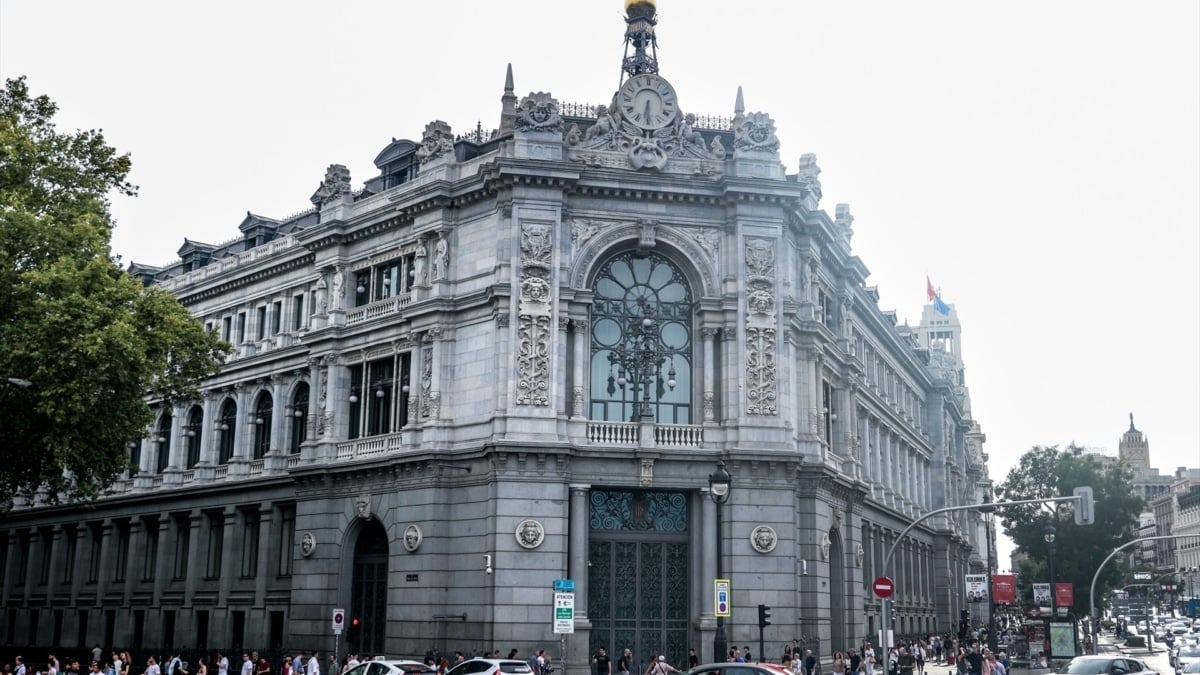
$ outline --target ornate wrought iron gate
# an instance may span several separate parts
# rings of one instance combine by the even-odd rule
[[[610,491],[596,490],[590,496],[588,616],[591,623],[590,654],[602,645],[607,648],[615,662],[625,647],[632,649],[635,662],[644,671],[645,663],[651,652],[665,654],[668,663],[685,669],[690,638],[688,509],[687,494],[643,491]]]

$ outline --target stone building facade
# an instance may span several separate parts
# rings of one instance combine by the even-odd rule
[[[215,245],[185,240],[177,263],[161,268],[134,264],[130,271],[173,292],[202,322],[236,347],[198,401],[154,403],[158,421],[129,448],[136,467],[89,510],[23,503],[0,523],[3,563],[0,633],[10,644],[332,649],[331,611],[342,607],[361,624],[350,650],[399,656],[441,651],[552,647],[553,580],[575,581],[574,633],[565,642],[568,668],[579,667],[597,645],[665,653],[672,664],[684,663],[689,645],[710,659],[716,628],[713,581],[720,575],[732,584],[729,644],[757,644],[756,604],[771,605],[770,655],[797,636],[827,654],[873,637],[882,626],[871,580],[886,573],[896,580],[894,631],[899,635],[951,630],[962,607],[962,578],[985,553],[973,511],[929,518],[898,541],[898,533],[932,509],[978,502],[987,478],[982,432],[970,414],[955,319],[953,341],[899,324],[866,283],[870,271],[852,251],[853,217],[845,204],[823,211],[819,167],[809,154],[788,174],[770,116],[745,110],[740,90],[730,119],[687,115],[653,56],[653,6],[632,3],[624,84],[605,106],[567,106],[544,92],[517,98],[510,68],[497,131],[456,136],[445,122],[430,122],[419,141],[393,140],[374,161],[380,172],[356,189],[345,166],[330,166],[305,212],[281,220],[248,213],[235,240]],[[716,505],[708,483],[721,462],[733,479],[727,503]]]

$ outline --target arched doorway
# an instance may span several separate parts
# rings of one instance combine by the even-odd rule
[[[834,651],[846,649],[853,645],[847,639],[847,626],[849,619],[846,609],[849,590],[846,577],[846,559],[842,540],[838,529],[831,529],[829,533],[830,543],[830,583],[831,649]]]
[[[387,615],[388,547],[387,533],[377,519],[372,519],[363,525],[358,535],[354,550],[350,610],[347,621],[350,625],[347,635],[347,650],[362,654],[383,654]],[[353,625],[357,619],[358,627]]]

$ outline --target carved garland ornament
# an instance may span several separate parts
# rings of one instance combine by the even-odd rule
[[[748,404],[747,413],[753,415],[777,415],[776,346],[777,341],[775,289],[776,278],[775,249],[773,241],[765,239],[747,238],[745,244],[745,260],[747,275],[746,338],[745,350],[748,385],[747,392]]]
[[[517,405],[549,406],[550,347],[552,303],[552,290],[550,278],[553,255],[553,229],[549,223],[524,223],[521,229],[521,269],[517,335]]]

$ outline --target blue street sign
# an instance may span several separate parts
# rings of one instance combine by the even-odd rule
[[[575,590],[575,581],[571,579],[555,579],[553,585],[553,590],[556,592],[568,592],[573,593]]]

